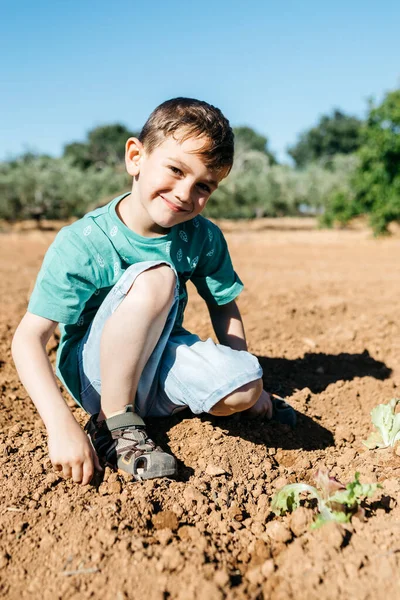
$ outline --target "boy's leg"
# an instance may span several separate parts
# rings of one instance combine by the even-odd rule
[[[85,427],[97,452],[104,462],[131,473],[135,478],[149,479],[154,477],[171,476],[176,473],[176,462],[174,458],[157,447],[146,434],[144,421],[132,411],[136,397],[141,396],[140,413],[147,414],[146,405],[151,398],[151,392],[161,356],[175,319],[177,304],[176,274],[166,263],[149,262],[131,266],[105,299],[81,345],[79,356],[82,389],[81,394],[82,406],[93,415]]]
[[[133,403],[141,374],[161,335],[173,302],[176,282],[175,275],[171,268],[166,265],[161,265],[143,272],[138,276],[121,304],[106,322],[101,337],[101,409],[99,420],[106,418],[119,411],[123,411],[126,405]]]
[[[245,351],[237,351],[225,346],[215,343],[210,339],[203,341],[197,336],[186,331],[179,331],[170,336],[162,359],[159,382],[160,386],[157,401],[152,407],[151,416],[160,416],[181,410],[187,406],[196,414],[207,412],[221,417],[248,410],[258,404],[260,397],[265,396],[262,387],[262,370],[257,358]]]
[[[239,412],[243,412],[250,415],[254,413],[271,418],[272,414],[272,405],[268,395],[263,389],[263,383],[261,378],[246,384],[240,387],[216,403],[208,412],[215,416],[227,416]],[[258,403],[259,404],[258,411],[255,407]]]
[[[227,416],[240,412],[247,416],[272,418],[278,421],[294,426],[295,422],[295,411],[282,400],[273,399],[263,388],[262,379],[262,370],[257,358],[248,352],[234,350],[226,346],[216,344],[210,339],[203,341],[197,336],[186,331],[171,334],[164,352],[160,372],[160,391],[151,411],[152,416],[160,416],[173,413],[183,409],[187,406],[196,414],[206,412],[216,416]]]

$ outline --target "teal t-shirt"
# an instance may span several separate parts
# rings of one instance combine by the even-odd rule
[[[179,282],[179,306],[175,325],[175,329],[182,327],[184,311],[187,303],[186,282],[190,279],[208,304],[223,305],[235,299],[243,289],[243,285],[233,268],[224,236],[218,227],[207,219],[201,216],[173,227],[166,235],[153,238],[140,236],[127,227],[116,214],[116,205],[126,194],[116,198],[108,204],[89,213],[71,225],[61,229],[46,254],[29,302],[28,311],[32,313],[60,323],[61,338],[57,356],[57,374],[75,399],[79,401],[80,391],[77,349],[104,298],[129,266],[138,262],[150,260],[163,260],[173,265],[177,271]]]

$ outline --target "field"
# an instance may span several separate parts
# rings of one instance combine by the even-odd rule
[[[104,479],[84,488],[63,479],[53,470],[47,454],[45,430],[12,365],[9,348],[12,335],[23,313],[44,253],[56,231],[12,230],[0,234],[0,355],[1,359],[0,460],[0,596],[4,598],[104,600],[145,599],[213,600],[232,599],[310,600],[317,599],[386,600],[400,596],[400,448],[369,451],[361,443],[372,429],[369,413],[374,406],[400,395],[400,235],[375,241],[364,228],[329,232],[314,230],[312,220],[223,224],[236,268],[247,286],[239,299],[251,351],[258,356],[264,369],[265,388],[289,399],[299,414],[297,430],[237,416],[226,418],[194,417],[185,412],[175,417],[148,423],[153,439],[173,452],[179,461],[178,481],[163,480],[135,483],[107,470]],[[344,483],[351,480],[357,470],[363,482],[379,482],[383,488],[366,503],[365,519],[353,518],[351,525],[330,524],[311,532],[307,519],[310,513],[304,510],[278,519],[270,512],[270,499],[275,490],[288,482],[313,482],[313,473],[323,464]],[[192,290],[185,325],[205,338],[212,334],[204,305]],[[83,424],[86,416],[69,402],[76,418]],[[54,362],[57,339],[49,344],[50,357]]]

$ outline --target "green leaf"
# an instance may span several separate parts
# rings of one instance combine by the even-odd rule
[[[345,490],[338,491],[329,498],[329,503],[334,503],[341,504],[351,509],[355,508],[359,502],[368,497],[373,496],[377,489],[383,487],[378,484],[362,484],[359,479],[360,474],[356,472],[354,481],[348,484],[347,485]]]
[[[377,448],[384,448],[385,446],[384,442],[383,442],[381,433],[378,431],[373,431],[367,439],[362,441],[363,445],[367,447],[367,448],[371,450]]]
[[[400,400],[400,399],[393,398],[388,404],[381,404],[375,407],[371,412],[372,421],[378,431],[371,434],[368,439],[363,442],[366,447],[372,449],[377,447],[382,448],[395,445],[396,441],[400,440],[400,413],[395,413],[396,407]]]
[[[303,493],[307,493],[318,500],[319,504],[323,501],[316,488],[307,484],[300,484],[290,484],[286,485],[275,493],[272,499],[271,508],[275,515],[283,515],[287,512],[291,512],[297,508],[300,504],[300,495]]]

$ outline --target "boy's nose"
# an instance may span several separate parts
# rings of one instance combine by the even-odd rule
[[[175,197],[182,203],[190,203],[191,201],[191,197],[192,187],[190,183],[186,182],[179,182],[179,184],[175,187],[174,192]]]

